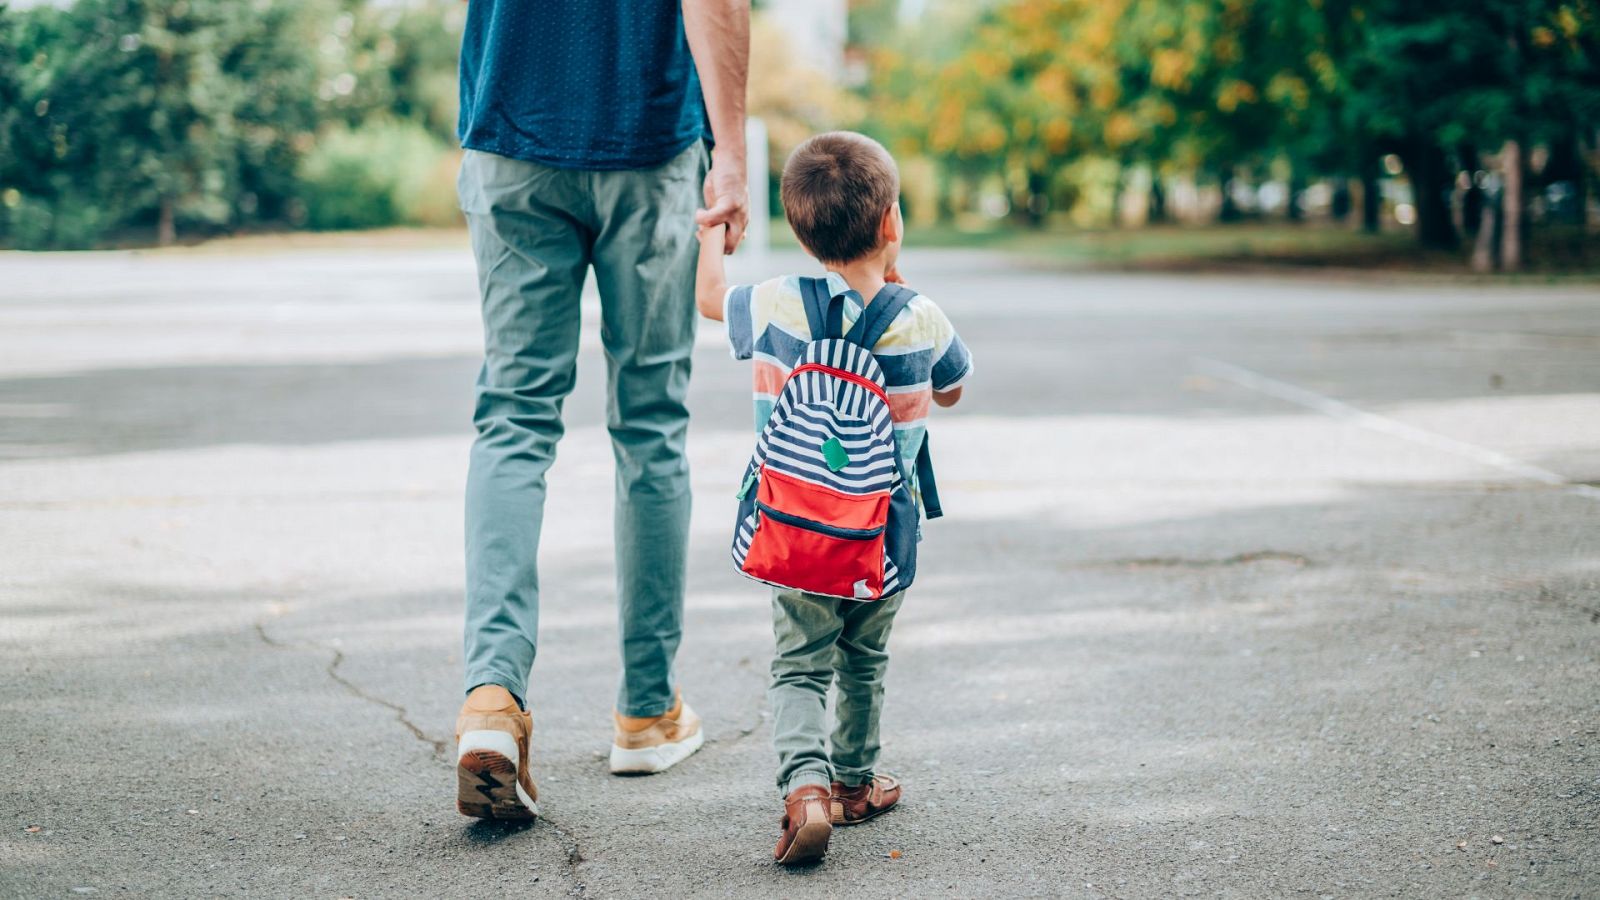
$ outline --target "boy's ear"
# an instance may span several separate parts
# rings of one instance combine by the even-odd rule
[[[901,241],[903,229],[903,222],[900,212],[900,205],[897,200],[885,213],[880,224],[880,238],[885,244]]]

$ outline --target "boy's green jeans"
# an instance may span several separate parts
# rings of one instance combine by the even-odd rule
[[[903,600],[904,592],[873,602],[836,599],[781,588],[772,592],[776,647],[769,698],[773,713],[774,744],[779,758],[777,784],[782,797],[801,786],[812,784],[827,786],[835,779],[850,787],[871,782],[880,749],[879,728],[888,658],[887,644],[895,615]],[[836,676],[838,687],[831,755],[823,741],[828,733],[825,697]]]
[[[623,671],[616,709],[625,716],[665,714],[674,704],[673,662],[681,637],[690,490],[685,442],[689,414],[685,406],[694,338],[695,211],[701,199],[708,154],[698,142],[658,168],[632,171],[588,171],[559,169],[474,151],[466,152],[458,182],[461,207],[468,221],[478,270],[485,335],[485,360],[477,383],[476,422],[466,493],[465,688],[494,682],[523,699],[535,655],[540,594],[537,559],[546,490],[546,475],[563,432],[562,403],[574,386],[580,331],[580,293],[592,265],[601,297],[601,330],[609,389],[607,420],[615,457],[615,554]]]

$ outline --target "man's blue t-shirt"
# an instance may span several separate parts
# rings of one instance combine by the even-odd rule
[[[470,0],[460,63],[460,115],[458,131],[463,147],[563,168],[602,170],[647,168],[664,163],[709,132],[701,91],[684,30],[680,0]]]

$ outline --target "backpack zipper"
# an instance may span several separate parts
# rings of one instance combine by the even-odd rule
[[[757,500],[756,506],[759,512],[780,523],[838,538],[854,540],[870,540],[884,533],[886,525],[874,528],[858,529],[841,527],[818,522],[778,510]]]
[[[855,384],[868,390],[880,398],[887,404],[889,402],[886,390],[869,379],[851,372],[822,364],[813,362],[800,365],[790,372],[788,379],[792,379],[803,372],[812,371],[818,371]]]

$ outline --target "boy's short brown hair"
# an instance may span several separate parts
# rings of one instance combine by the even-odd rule
[[[891,156],[878,142],[855,132],[836,131],[815,136],[801,144],[788,158],[782,174],[780,196],[788,222],[802,245],[824,263],[847,263],[870,254],[880,246],[880,226],[884,215],[899,198],[898,170]]]

